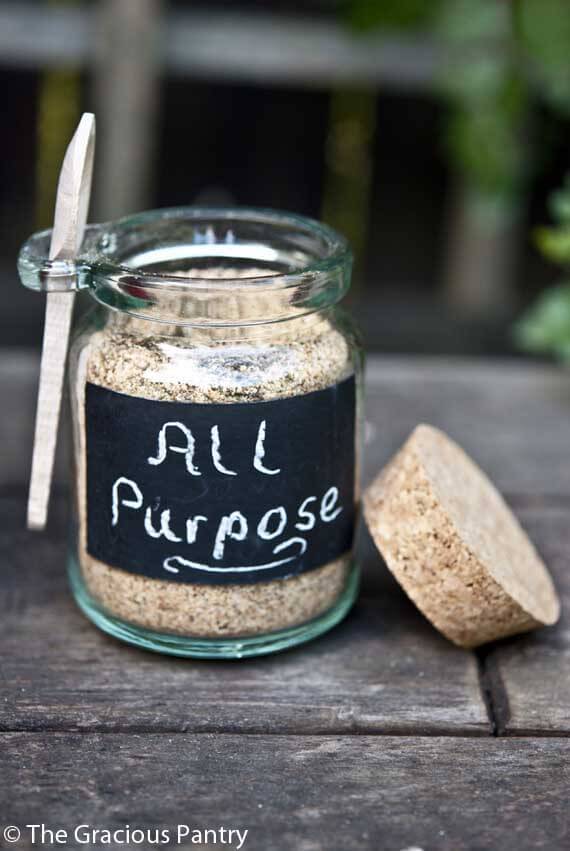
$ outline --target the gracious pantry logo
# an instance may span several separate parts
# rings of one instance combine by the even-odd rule
[[[149,847],[165,845],[220,847],[241,851],[247,841],[249,830],[222,826],[214,828],[197,828],[187,824],[179,824],[172,828],[156,827],[139,828],[128,824],[117,827],[100,827],[87,824],[80,824],[71,828],[63,828],[43,823],[30,823],[23,826],[9,825],[3,828],[2,836],[5,843],[12,845],[23,839],[33,845],[42,846],[107,846],[116,847],[138,845]]]

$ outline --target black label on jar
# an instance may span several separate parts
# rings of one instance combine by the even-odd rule
[[[347,552],[352,545],[355,513],[354,482],[355,450],[355,380],[351,378],[323,390],[280,400],[250,403],[206,404],[155,401],[126,395],[88,383],[86,389],[87,491],[87,547],[89,554],[102,562],[136,574],[179,582],[218,584],[247,584],[291,576],[322,566]]]

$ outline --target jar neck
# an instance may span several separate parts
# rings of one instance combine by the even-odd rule
[[[264,322],[252,324],[204,325],[193,325],[139,318],[124,311],[102,309],[99,304],[99,309],[102,313],[102,324],[108,332],[133,335],[139,338],[180,338],[197,345],[206,345],[226,343],[269,343],[273,345],[288,344],[293,340],[314,337],[329,330],[334,320],[335,308],[331,307],[300,315],[290,316],[280,321]]]

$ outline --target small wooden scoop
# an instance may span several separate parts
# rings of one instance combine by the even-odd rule
[[[40,530],[45,527],[50,493],[59,420],[66,360],[74,300],[74,292],[48,292],[47,298],[31,476],[28,504],[27,524],[30,529]],[[49,256],[49,260],[71,260],[76,257],[81,245],[86,224],[91,187],[95,140],[95,115],[85,112],[66,151],[59,178]]]

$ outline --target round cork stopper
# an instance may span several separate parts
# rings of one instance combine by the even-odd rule
[[[439,430],[427,425],[419,425],[364,494],[364,514],[370,532],[390,570],[412,600],[437,629],[453,642],[463,647],[474,647],[493,640],[556,622],[560,611],[559,601],[548,571],[527,536],[493,484],[461,448]]]

